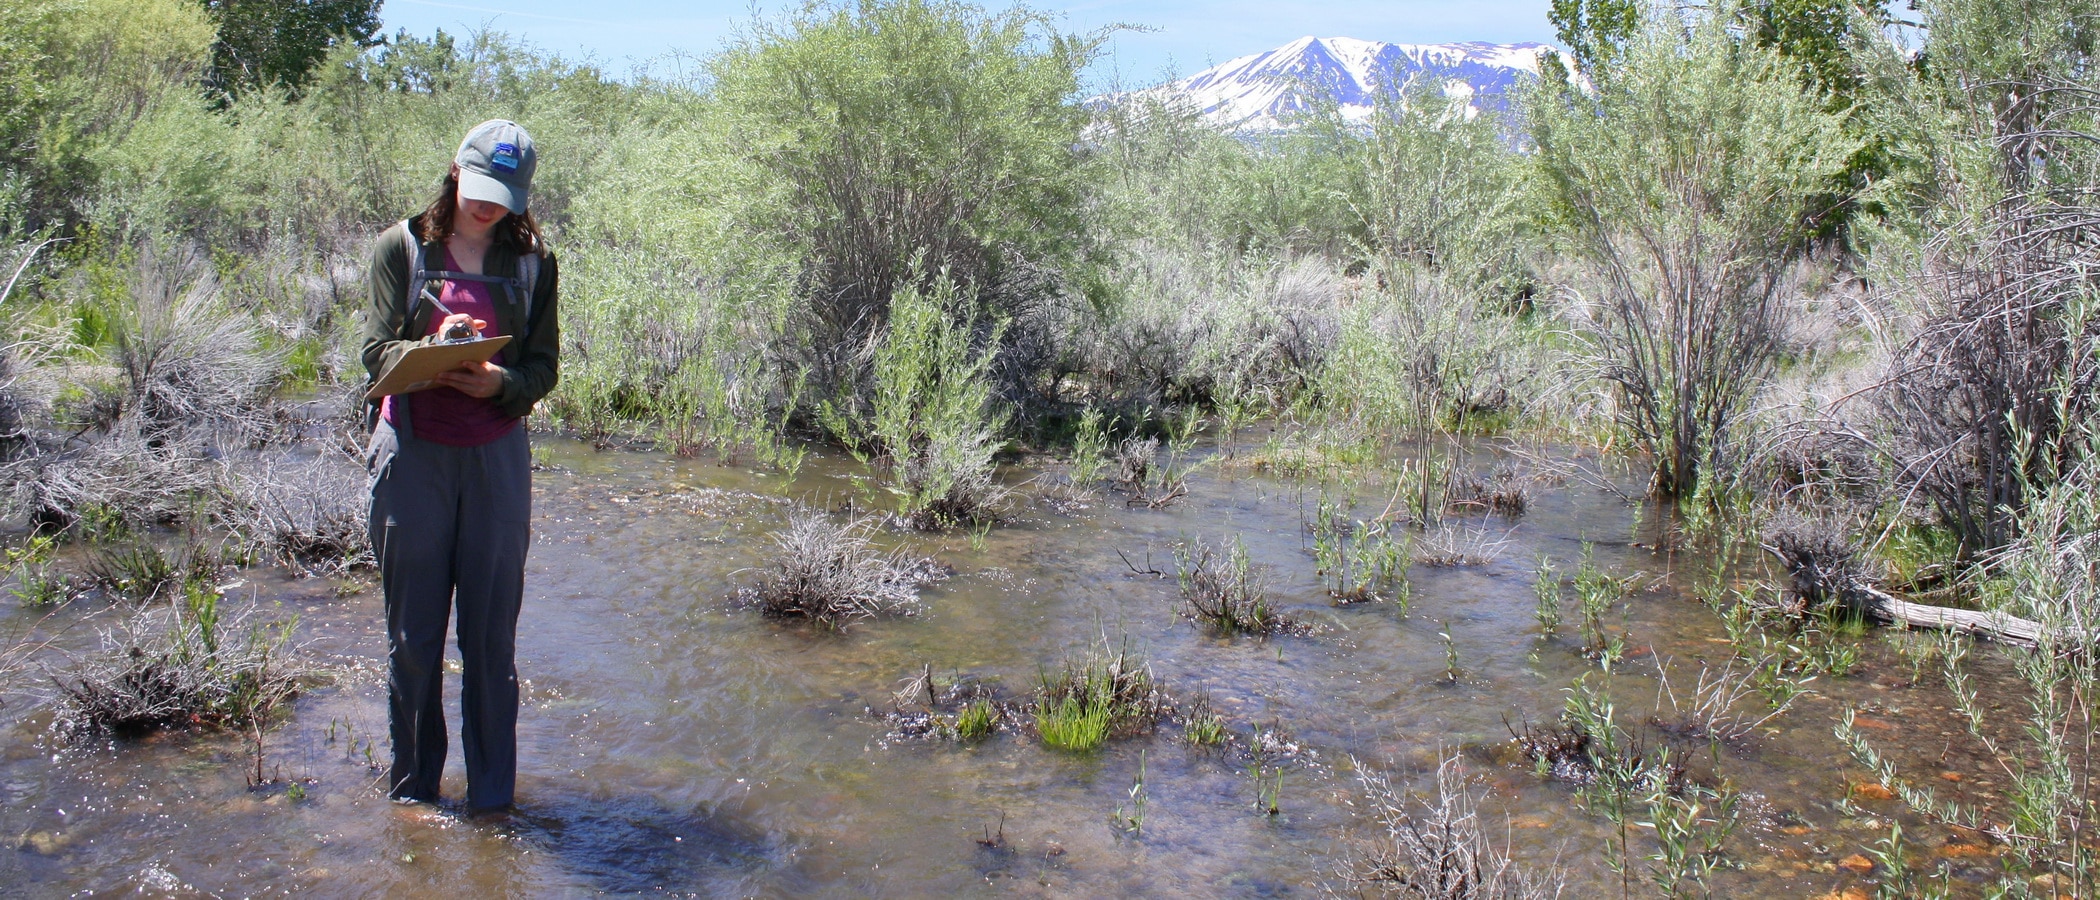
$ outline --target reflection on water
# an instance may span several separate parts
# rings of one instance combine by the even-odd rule
[[[726,602],[766,553],[789,498],[837,506],[856,495],[855,470],[817,460],[794,485],[737,469],[639,454],[600,453],[552,439],[552,469],[537,474],[537,529],[518,653],[525,685],[518,815],[503,823],[467,823],[451,810],[383,803],[370,764],[386,760],[376,591],[338,599],[327,584],[251,576],[260,602],[299,615],[305,648],[343,672],[265,738],[263,767],[272,778],[301,780],[305,797],[248,789],[254,747],[240,736],[162,736],[134,743],[58,746],[28,692],[12,692],[0,712],[0,883],[33,896],[99,892],[476,896],[664,892],[702,896],[1309,896],[1336,870],[1337,853],[1368,826],[1355,804],[1355,760],[1419,787],[1444,753],[1465,751],[1519,857],[1570,862],[1580,883],[1616,883],[1595,849],[1610,831],[1504,752],[1511,725],[1555,720],[1572,679],[1593,668],[1568,636],[1538,637],[1532,581],[1541,553],[1568,570],[1590,541],[1601,565],[1655,576],[1608,621],[1632,649],[1614,688],[1629,712],[1653,707],[1658,659],[1688,673],[1729,656],[1714,617],[1674,588],[1673,571],[1695,563],[1638,548],[1634,511],[1610,495],[1577,486],[1541,491],[1489,565],[1414,569],[1412,605],[1332,606],[1320,587],[1304,525],[1316,488],[1209,469],[1186,500],[1165,510],[1029,508],[974,546],[966,535],[887,537],[955,568],[956,576],[928,589],[924,616],[864,623],[841,636],[765,621]],[[1886,835],[1890,803],[1843,804],[1849,775],[1829,726],[1843,705],[1867,703],[1876,736],[1930,758],[1944,746],[1930,691],[1911,688],[1872,643],[1861,674],[1826,684],[1744,746],[1713,748],[1707,761],[1751,797],[1720,895],[1799,897],[1859,882],[1835,863]],[[1024,696],[1044,666],[1108,640],[1141,650],[1170,691],[1207,694],[1245,745],[1258,733],[1295,751],[1252,764],[1244,751],[1191,749],[1168,733],[1073,757],[1007,734],[974,746],[880,740],[885,726],[868,712],[923,666],[991,681]],[[1220,639],[1176,617],[1172,567],[1176,540],[1241,536],[1287,613],[1320,626],[1312,637]],[[90,650],[102,618],[82,607],[36,627],[66,653]],[[1146,811],[1141,835],[1111,825],[1138,777],[1142,752]],[[1282,769],[1278,816],[1260,814],[1252,769]],[[455,798],[465,785],[456,760],[444,787]],[[1462,676],[1449,681],[1446,632]]]

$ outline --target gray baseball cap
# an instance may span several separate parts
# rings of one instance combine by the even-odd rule
[[[513,214],[524,214],[530,184],[536,165],[536,154],[531,136],[515,122],[497,119],[483,122],[469,131],[456,153],[455,162],[459,169],[459,192],[464,198],[504,204]]]

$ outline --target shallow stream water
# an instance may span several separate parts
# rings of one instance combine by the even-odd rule
[[[1336,880],[1357,841],[1377,837],[1355,778],[1358,765],[1390,774],[1399,787],[1429,789],[1440,757],[1462,754],[1492,833],[1525,864],[1567,866],[1576,897],[1623,887],[1601,851],[1619,832],[1509,754],[1510,727],[1556,720],[1573,679],[1597,668],[1568,632],[1544,639],[1532,611],[1538,557],[1570,573],[1588,540],[1602,568],[1643,575],[1645,586],[1610,615],[1632,651],[1612,679],[1629,722],[1655,708],[1658,662],[1666,659],[1681,686],[1731,654],[1718,618],[1688,595],[1693,558],[1655,551],[1634,506],[1581,483],[1539,487],[1520,519],[1475,521],[1503,543],[1488,565],[1412,569],[1413,602],[1334,606],[1318,584],[1305,527],[1318,488],[1221,464],[1198,470],[1189,496],[1165,509],[1127,509],[1111,494],[1076,508],[1032,501],[983,537],[888,534],[882,539],[953,568],[916,617],[867,620],[840,634],[765,619],[731,601],[767,557],[792,499],[835,507],[860,494],[857,467],[814,458],[794,483],[740,468],[541,438],[534,545],[518,645],[522,679],[520,812],[507,823],[469,823],[452,809],[387,804],[370,763],[387,761],[377,589],[341,596],[336,583],[251,571],[228,595],[301,620],[297,641],[337,673],[262,737],[264,773],[302,786],[251,791],[252,736],[164,734],[137,741],[66,741],[52,732],[48,684],[34,669],[7,686],[0,726],[0,895],[60,896],[113,892],[207,896],[553,896],[628,892],[760,897],[1135,896],[1313,896]],[[1894,801],[1845,798],[1863,775],[1831,733],[1843,708],[1861,708],[1862,729],[1913,770],[1946,774],[1952,790],[1989,790],[1988,768],[1963,756],[1940,692],[1911,684],[1903,663],[1870,636],[1850,677],[1820,679],[1789,713],[1701,764],[1744,792],[1741,821],[1714,896],[1807,898],[1869,884],[1856,856],[1887,834]],[[993,681],[1022,699],[1045,668],[1106,643],[1139,652],[1175,696],[1206,692],[1237,737],[1227,749],[1191,748],[1172,727],[1084,755],[1047,750],[1024,734],[1004,733],[977,744],[890,739],[892,692],[923,669]],[[1238,537],[1272,576],[1271,597],[1315,632],[1264,639],[1223,638],[1179,617],[1172,548],[1179,539]],[[8,602],[4,633],[51,641],[39,664],[61,668],[120,613],[84,600],[49,615]],[[1906,836],[1925,852],[1986,869],[1988,848],[1905,819]],[[1262,811],[1247,745],[1257,737],[1289,750],[1266,758],[1283,772],[1275,816]],[[1117,826],[1142,772],[1142,830]],[[455,751],[445,793],[458,798],[465,784]],[[1636,862],[1628,894],[1653,897]],[[1628,843],[1637,857],[1651,849],[1637,828]],[[446,685],[456,730],[457,677]],[[1448,679],[1447,632],[1460,674]]]

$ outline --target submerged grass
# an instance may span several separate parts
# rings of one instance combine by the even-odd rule
[[[1172,706],[1155,681],[1148,665],[1124,646],[1113,651],[1099,650],[1080,656],[1065,658],[1056,670],[1047,670],[1041,675],[1033,712],[1036,731],[1047,747],[1077,752],[1092,751],[1113,737],[1150,731]]]

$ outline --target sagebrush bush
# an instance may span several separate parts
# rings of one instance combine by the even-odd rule
[[[1134,420],[1185,403],[1244,406],[1255,415],[1287,407],[1322,365],[1335,345],[1342,294],[1341,278],[1330,262],[1307,256],[1288,261],[1256,258],[1219,260],[1185,255],[1142,244],[1126,259],[1118,302],[1092,312],[1070,340],[1080,368],[1095,388],[1095,403],[1129,410]]]
[[[213,518],[246,541],[258,557],[307,575],[338,575],[355,568],[375,566],[367,525],[370,498],[366,471],[360,460],[331,447],[228,459],[225,463],[223,501]]]
[[[115,310],[112,361],[118,370],[120,394],[115,427],[134,427],[150,443],[161,445],[229,441],[237,444],[258,441],[272,429],[271,406],[282,371],[283,353],[263,348],[254,321],[221,303],[215,277],[199,270],[205,263],[179,254],[167,258],[150,251],[142,255],[129,306]]]
[[[129,266],[103,268],[98,275],[110,288],[80,301],[77,322],[91,315],[100,323],[99,343],[82,346],[75,337],[49,333],[48,364],[22,378],[45,383],[37,392],[46,397],[74,391],[79,400],[56,405],[65,422],[37,422],[19,435],[26,448],[0,467],[0,478],[14,512],[38,522],[65,527],[89,510],[110,510],[132,525],[185,520],[207,499],[220,474],[211,457],[275,439],[281,430],[275,393],[282,379],[284,352],[265,347],[253,318],[224,304],[208,264],[192,253],[148,247],[133,252]]]
[[[838,522],[820,510],[798,509],[790,513],[786,528],[772,535],[778,553],[768,565],[760,568],[757,582],[743,591],[747,601],[769,616],[807,619],[832,628],[841,628],[854,621],[882,614],[913,614],[919,607],[918,586],[931,575],[906,561],[899,552],[884,553],[874,548],[870,537],[877,524],[869,518]]]

